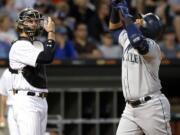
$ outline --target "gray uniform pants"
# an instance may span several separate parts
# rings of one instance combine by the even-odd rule
[[[171,135],[171,130],[169,122],[170,118],[170,106],[169,102],[166,97],[162,94],[155,97],[143,104],[135,108],[134,109],[131,105],[127,104],[120,120],[119,125],[117,130],[116,135],[143,135],[143,133],[146,135]]]

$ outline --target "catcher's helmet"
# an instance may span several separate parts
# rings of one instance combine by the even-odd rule
[[[17,21],[17,30],[20,32],[24,32],[28,34],[28,35],[31,39],[35,37],[34,36],[38,35],[42,29],[42,23],[43,19],[42,14],[41,14],[36,10],[35,10],[32,8],[26,8],[22,10],[19,14]],[[30,20],[32,19],[37,21],[37,26],[36,28],[32,28],[24,23],[26,21]]]
[[[152,13],[148,13],[144,15],[141,15],[141,19],[142,18],[144,22],[142,26],[141,25],[140,29],[143,35],[149,38],[156,39],[159,37],[162,31],[162,25],[158,16],[157,16]]]

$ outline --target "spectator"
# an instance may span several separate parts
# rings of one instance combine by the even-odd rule
[[[88,23],[89,19],[90,18],[94,15],[94,11],[89,8],[88,5],[88,0],[74,0],[74,3],[71,8],[70,15],[71,16],[75,18],[77,22],[81,22]]]
[[[15,7],[15,1],[13,0],[2,0],[3,7],[1,8],[1,12],[7,12],[7,13],[14,22],[15,22],[18,14],[17,12],[18,12],[16,8]]]
[[[144,13],[144,3],[145,1],[144,0],[131,0],[131,3],[130,3],[131,9],[130,10],[132,14],[132,15],[135,15],[136,13]],[[136,12],[135,14],[133,12]],[[134,11],[132,12],[132,11]]]
[[[56,11],[58,12],[55,13],[55,17],[58,17],[55,19],[59,19],[60,22],[55,22],[58,24],[56,25],[61,25],[61,21],[64,21],[68,16],[70,9],[70,8],[66,1],[63,1],[59,3],[56,5]]]
[[[173,28],[167,28],[163,37],[165,37],[162,39],[164,39],[162,43],[163,44],[160,44],[163,55],[163,57],[170,58],[176,58],[176,54],[177,50],[176,49],[177,43],[175,41],[175,34]]]
[[[102,57],[106,59],[120,59],[122,55],[122,47],[118,46],[120,45],[115,45],[113,44],[113,40],[111,34],[109,32],[103,33],[101,37],[102,45],[101,44],[99,48],[103,56]]]
[[[174,26],[177,36],[178,41],[180,44],[180,24],[179,26],[180,22],[180,0],[169,0],[170,6],[174,14],[175,14],[173,22]]]
[[[54,5],[55,5],[65,0],[51,0]]]
[[[8,59],[9,51],[10,51],[10,47],[7,43],[0,41],[0,59]]]
[[[161,3],[161,5],[157,8],[156,12],[158,16],[160,16],[161,19],[165,27],[169,27],[173,26],[177,35],[178,42],[180,42],[180,25],[179,27],[180,21],[180,1],[178,0],[169,0],[168,2],[165,0],[163,1],[165,2]]]
[[[172,27],[173,25],[174,14],[173,13],[171,9],[169,4],[164,0],[164,2],[163,2],[160,4],[159,5],[156,9],[156,13],[161,19],[161,21],[164,27],[165,30],[167,26],[168,27]]]
[[[145,14],[150,12],[154,13],[158,5],[161,0],[145,0],[144,2],[145,6],[144,11]]]
[[[25,8],[30,7],[28,8],[32,8],[35,3],[37,0],[15,0],[15,8],[19,11],[20,11]]]
[[[100,58],[102,56],[100,52],[96,46],[96,45],[90,42],[89,43],[88,36],[87,25],[84,23],[78,23],[75,28],[74,35],[74,40],[75,48],[77,51],[80,58],[86,58],[91,59]]]
[[[155,13],[157,7],[163,3],[165,3],[163,2],[167,0],[131,0],[131,3],[132,7],[136,9],[138,13],[141,13],[145,14],[151,12],[151,13]]]
[[[92,17],[89,21],[88,25],[88,29],[90,37],[94,38],[93,39],[93,40],[98,41],[100,41],[100,36],[103,32],[108,31],[108,23],[107,18],[109,14],[109,8],[106,2],[101,2],[103,3],[99,3],[99,5],[97,9],[96,15]]]
[[[38,10],[41,14],[45,14],[47,12],[47,8],[48,8],[47,2],[40,1],[36,1],[38,2],[35,2],[33,6],[34,8],[34,9]]]
[[[177,52],[176,53],[176,58],[180,59],[180,44],[179,42],[176,48]]]
[[[13,24],[12,23],[11,19],[10,18],[6,12],[2,13],[1,11],[0,16],[0,23],[1,21],[0,26],[0,41],[4,42],[10,46],[12,41],[16,40],[17,38],[17,36],[14,30],[15,29],[12,29]]]
[[[180,59],[180,50],[177,50],[176,57],[178,59]]]
[[[57,11],[54,16],[54,19],[57,27],[62,27],[60,26],[66,27],[66,28],[68,32],[68,34],[67,32],[69,38],[72,39],[73,35],[72,32],[74,28],[75,20],[74,18],[68,16],[69,12],[69,8],[70,8],[68,4],[66,3],[68,2],[63,1],[59,3],[56,5],[56,7]]]
[[[67,59],[73,59],[77,58],[77,54],[73,44],[69,39],[68,41],[67,35],[67,31],[66,27],[58,27],[56,30],[56,44],[57,46],[55,52],[55,59],[60,59],[58,60]]]
[[[0,2],[0,8],[4,7],[3,6],[3,2],[1,0]]]

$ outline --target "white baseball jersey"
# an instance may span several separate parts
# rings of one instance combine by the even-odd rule
[[[10,66],[12,69],[21,70],[27,65],[34,67],[36,66],[36,62],[37,58],[41,51],[43,51],[43,45],[42,43],[38,41],[34,41],[33,44],[29,41],[25,40],[18,40],[20,41],[16,41],[11,48],[9,55],[10,65]],[[14,89],[23,90],[28,90],[40,92],[45,92],[49,91],[46,89],[42,89],[36,88],[29,84],[23,76],[22,73],[18,73],[20,74],[12,74],[13,83],[13,87]]]
[[[160,92],[161,86],[158,74],[159,70],[159,66],[161,61],[161,52],[159,47],[157,43],[154,41],[148,38],[146,39],[149,45],[149,52],[145,55],[143,55],[139,54],[137,50],[133,48],[130,44],[126,30],[124,30],[120,33],[119,38],[119,44],[121,44],[123,48],[122,65],[122,81],[123,93],[126,100],[136,100],[142,97],[158,92]]]
[[[12,90],[11,74],[11,73],[7,68],[3,73],[0,80],[0,94],[1,94],[8,97],[7,100],[7,105],[12,105],[14,101],[13,100],[12,91],[9,90]]]

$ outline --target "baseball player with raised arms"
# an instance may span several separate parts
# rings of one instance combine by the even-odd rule
[[[52,19],[48,16],[47,24],[43,17],[38,11],[31,8],[27,8],[22,10],[19,14],[17,21],[17,31],[19,35],[19,39],[12,44],[9,55],[9,69],[12,74],[12,86],[14,97],[13,110],[15,119],[17,123],[20,135],[44,135],[46,130],[47,120],[47,103],[46,99],[48,91],[47,87],[47,83],[45,65],[51,63],[53,59],[55,50],[55,24]],[[47,41],[43,46],[42,42],[36,40],[36,38],[39,34],[43,28],[47,33]]]
[[[19,130],[18,132],[17,124],[14,118],[13,107],[14,97],[12,91],[11,72],[9,72],[9,69],[5,69],[5,70],[2,75],[0,81],[0,94],[6,97],[7,97],[7,99],[6,104],[8,108],[6,109],[8,109],[7,116],[8,126],[10,135],[19,135]]]
[[[169,122],[170,118],[170,106],[169,102],[165,96],[161,92],[161,86],[158,74],[161,61],[161,52],[159,47],[155,40],[159,35],[161,31],[161,24],[159,18],[155,15],[151,13],[146,14],[141,16],[141,18],[133,22],[132,17],[128,10],[127,3],[125,0],[112,0],[112,8],[110,20],[110,26],[109,26],[115,40],[123,47],[122,68],[122,83],[123,93],[126,103],[126,105],[120,120],[117,130],[116,135],[140,135],[144,134],[149,135],[171,135],[171,131]]]

